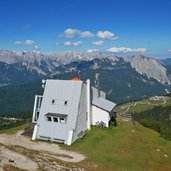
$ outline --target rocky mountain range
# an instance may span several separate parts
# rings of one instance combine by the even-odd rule
[[[52,54],[48,54],[44,55],[36,52],[20,52],[4,50],[0,50],[0,63],[1,67],[0,72],[0,77],[1,83],[17,81],[12,78],[13,76],[21,81],[22,77],[27,80],[40,78],[45,77],[51,77],[55,75],[59,67],[64,66],[70,63],[75,62],[85,61],[90,62],[96,59],[102,60],[106,58],[110,60],[111,66],[107,69],[115,68],[116,64],[122,59],[115,56],[114,54],[102,53],[97,52],[95,53],[69,52],[56,53]],[[134,70],[138,73],[142,75],[146,75],[149,79],[152,78],[163,84],[171,85],[171,74],[167,66],[162,62],[156,59],[149,58],[142,55],[138,55],[136,56],[127,57],[123,58],[123,62],[129,63]],[[92,69],[96,69],[103,66],[99,66],[95,61]],[[70,70],[74,70],[74,68],[70,68]]]
[[[127,57],[118,57],[113,54],[105,53],[92,53],[70,52],[57,53],[44,55],[36,52],[22,52],[8,51],[0,50],[0,103],[1,109],[4,113],[3,105],[10,104],[9,110],[5,109],[9,114],[9,111],[19,111],[32,109],[34,94],[42,93],[41,83],[41,79],[53,78],[56,79],[70,79],[73,77],[79,77],[83,80],[90,79],[92,85],[106,92],[109,99],[117,103],[131,100],[144,98],[156,95],[162,95],[171,92],[171,65],[168,65],[168,61],[149,58],[143,55],[139,55]],[[23,105],[17,105],[21,103],[21,98]],[[20,106],[17,110],[16,110],[16,106]],[[21,106],[25,106],[22,110]],[[1,86],[6,85],[5,88]]]

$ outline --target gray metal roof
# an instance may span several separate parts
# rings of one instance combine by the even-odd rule
[[[96,88],[91,86],[91,94],[90,92],[91,98],[91,102],[92,102],[98,98],[99,98],[100,94],[99,96],[99,90]]]
[[[100,91],[96,88],[92,86],[91,87],[91,94],[90,92],[91,96],[91,102],[92,102],[98,98],[101,97],[106,98],[106,93],[102,91]]]
[[[63,114],[52,113],[48,113],[44,116],[48,116],[61,117],[67,117],[67,115]]]
[[[104,97],[100,97],[96,99],[91,103],[94,105],[109,112],[111,112],[116,105],[116,104],[110,101],[103,98]]]

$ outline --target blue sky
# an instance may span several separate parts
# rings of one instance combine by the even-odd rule
[[[0,49],[5,49],[21,51],[28,50],[35,50],[44,53],[64,51],[72,50],[88,52],[95,51],[106,51],[117,54],[144,53],[154,57],[171,57],[171,0],[90,0],[0,0],[0,19],[1,23],[0,28]]]

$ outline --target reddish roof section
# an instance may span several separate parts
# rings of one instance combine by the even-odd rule
[[[70,80],[76,81],[80,81],[80,79],[76,77],[74,77]]]

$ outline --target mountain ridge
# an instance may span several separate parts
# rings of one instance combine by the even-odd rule
[[[56,69],[57,68],[61,66],[64,66],[70,63],[75,62],[81,62],[85,61],[90,62],[96,59],[98,59],[102,60],[106,58],[110,60],[112,65],[111,68],[122,59],[126,63],[130,63],[132,68],[137,72],[142,75],[146,75],[148,78],[152,78],[156,80],[162,84],[166,84],[170,85],[171,83],[171,71],[169,70],[167,65],[166,65],[161,61],[153,58],[149,58],[145,56],[140,54],[136,56],[124,57],[118,57],[113,54],[97,52],[91,53],[87,53],[71,51],[68,52],[54,53],[44,55],[37,52],[20,52],[5,50],[1,50],[0,53],[0,62],[5,65],[8,70],[12,66],[16,72],[19,73],[19,71],[29,73],[29,71],[31,75],[35,75],[35,78],[39,77],[40,78],[53,76]],[[0,74],[0,78],[1,76],[3,74]],[[97,67],[99,66],[95,66],[93,67]],[[6,70],[3,71],[6,72]]]
[[[91,82],[91,85],[105,92],[106,92],[108,99],[117,103],[121,103],[127,101],[146,98],[150,96],[161,95],[171,92],[171,87],[169,83],[170,79],[170,71],[163,63],[157,60],[148,58],[142,55],[136,56],[138,57],[133,56],[129,58],[122,58],[114,56],[109,56],[109,54],[101,54],[101,56],[95,56],[99,54],[89,54],[90,56],[88,60],[84,55],[77,58],[77,52],[75,55],[74,59],[72,59],[73,54],[68,52],[66,56],[71,55],[71,60],[67,62],[68,57],[64,57],[65,64],[60,64],[60,61],[55,60],[55,56],[46,57],[41,54],[37,54],[24,52],[19,57],[15,55],[11,56],[8,52],[6,55],[7,59],[5,57],[1,58],[2,54],[0,56],[0,84],[11,84],[0,88],[0,99],[1,113],[5,113],[9,114],[11,112],[15,113],[28,110],[32,110],[33,101],[35,92],[42,92],[41,83],[41,79],[63,79],[68,80],[74,77],[78,77],[84,81],[89,78]],[[139,60],[142,66],[138,67],[138,73],[136,67]],[[153,70],[159,74],[153,76]],[[148,66],[148,70],[141,70]],[[148,73],[149,69],[152,73]],[[11,60],[10,58],[15,58]]]

